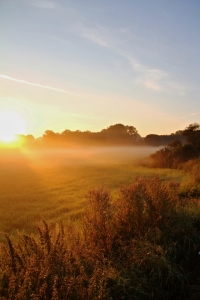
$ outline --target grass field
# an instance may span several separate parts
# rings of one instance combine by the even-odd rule
[[[199,291],[199,254],[200,236],[199,177],[194,177],[198,161],[192,161],[186,166],[191,172],[169,169],[149,169],[144,167],[147,155],[157,149],[139,148],[89,148],[61,150],[19,151],[12,149],[0,152],[0,208],[0,225],[2,229],[0,248],[0,299],[89,299],[132,299],[161,300],[174,299],[181,300],[195,299]],[[16,235],[19,229],[20,235]],[[180,185],[173,182],[180,182]]]
[[[180,171],[176,170],[160,169],[148,169],[138,165],[138,160],[145,157],[156,150],[155,149],[146,147],[124,148],[116,147],[114,148],[90,148],[65,150],[61,149],[52,150],[22,151],[12,149],[8,150],[1,150],[0,157],[0,229],[1,227],[0,241],[4,241],[4,232],[15,237],[17,231],[28,233],[35,232],[36,227],[42,218],[53,224],[62,219],[63,222],[74,221],[78,224],[84,212],[84,204],[88,191],[92,188],[104,185],[112,190],[112,196],[116,198],[119,187],[134,181],[135,176],[139,174],[143,176],[150,176],[158,175],[165,180],[172,180],[180,182],[184,180],[186,175]]]

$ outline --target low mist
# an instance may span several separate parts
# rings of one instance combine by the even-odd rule
[[[137,147],[77,147],[68,149],[60,148],[54,148],[56,149],[49,148],[37,150],[18,149],[14,149],[7,151],[1,151],[1,155],[0,162],[3,163],[30,163],[30,162],[43,165],[43,164],[54,165],[62,165],[97,164],[121,164],[129,162],[132,163],[136,163],[144,158],[157,151],[160,147],[149,147],[145,146]]]

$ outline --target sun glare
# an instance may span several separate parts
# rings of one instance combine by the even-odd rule
[[[2,110],[1,112],[0,110],[0,141],[3,143],[9,144],[14,143],[18,141],[18,139],[17,135],[20,134],[24,134],[25,132],[25,124],[23,118],[18,114],[14,112],[6,110]]]

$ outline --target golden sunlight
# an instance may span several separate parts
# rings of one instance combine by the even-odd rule
[[[4,143],[12,143],[17,142],[18,138],[17,139],[17,134],[24,134],[25,132],[25,124],[23,118],[18,114],[12,111],[8,110],[4,110],[0,111],[0,141]]]

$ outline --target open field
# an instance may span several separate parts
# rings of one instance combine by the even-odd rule
[[[98,187],[104,185],[112,190],[112,195],[116,197],[118,188],[122,185],[132,182],[137,174],[150,177],[158,174],[164,180],[174,180],[180,182],[185,179],[185,174],[178,170],[158,169],[148,169],[138,165],[138,159],[146,156],[155,151],[155,148],[140,147],[130,148],[90,148],[65,150],[61,149],[37,151],[22,151],[10,149],[9,151],[1,150],[0,161],[0,223],[1,233],[7,233],[15,236],[17,230],[28,233],[35,232],[36,226],[42,218],[53,223],[58,222],[61,218],[63,222],[76,221],[77,225],[84,211],[84,204],[86,195],[91,188]],[[0,240],[4,241],[3,234],[0,234]]]
[[[197,299],[195,295],[199,294],[199,252],[200,239],[199,234],[200,222],[199,190],[192,199],[191,192],[197,188],[195,178],[192,178],[192,166],[198,166],[198,160],[190,161],[191,174],[171,169],[148,169],[139,164],[148,154],[157,149],[143,148],[83,148],[66,150],[18,151],[11,149],[7,151],[1,151],[0,159],[1,195],[0,200],[2,233],[8,233],[9,237],[2,234],[0,252],[0,299],[103,299],[144,299],[151,300],[158,299],[162,300],[173,299],[181,300]],[[16,239],[17,228],[22,234]],[[38,233],[34,236],[28,233],[35,233],[38,226]],[[181,186],[173,183],[180,182]],[[63,225],[58,220],[62,220]]]

